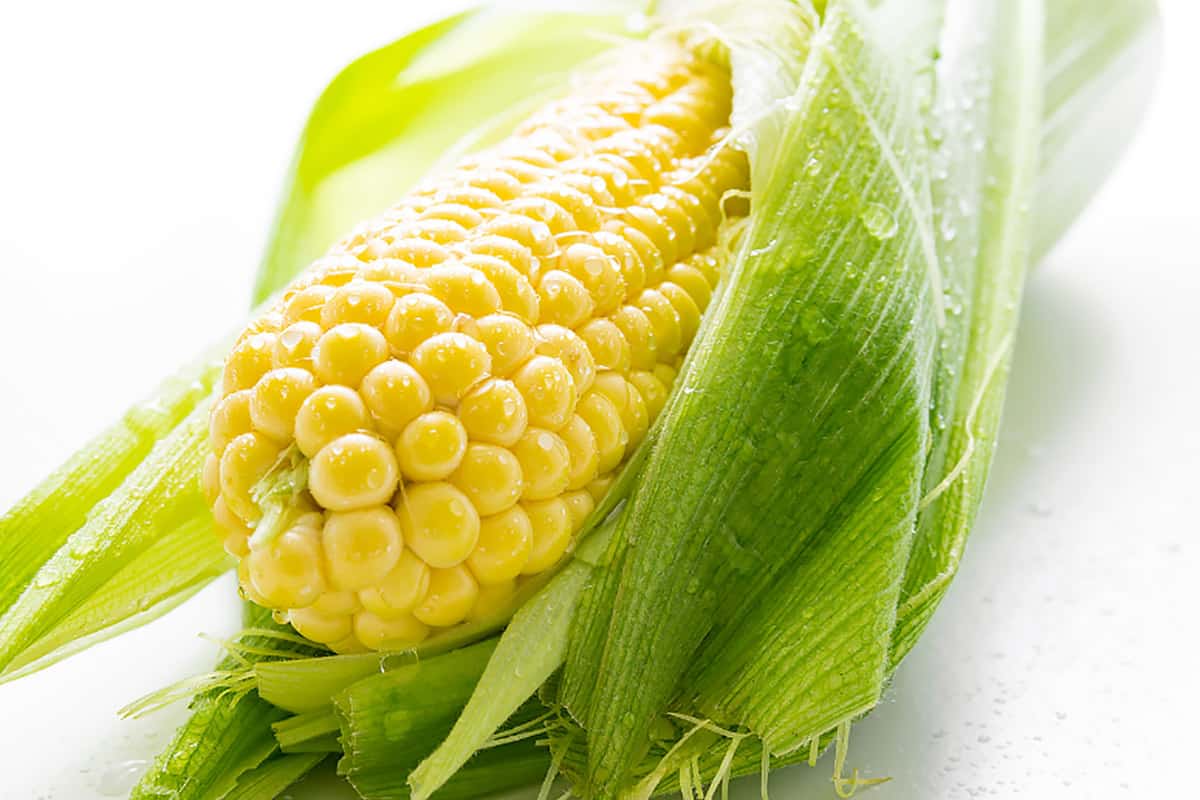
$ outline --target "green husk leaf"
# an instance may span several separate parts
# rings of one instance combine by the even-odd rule
[[[150,452],[155,443],[178,425],[211,390],[219,370],[215,357],[209,356],[187,366],[163,382],[146,401],[132,407],[119,420],[76,453],[0,518],[0,561],[5,567],[0,573],[0,617],[12,606],[48,560],[84,522],[97,504],[115,490]]]
[[[235,692],[215,688],[197,696],[192,704],[193,714],[177,732],[170,746],[164,750],[130,795],[130,800],[218,800],[234,789],[243,775],[255,769],[278,749],[271,725],[287,716],[285,712],[260,699],[251,687]],[[244,624],[247,628],[270,633],[289,634],[291,630],[275,623],[269,610],[247,603]],[[276,651],[312,654],[317,648],[289,642],[279,638],[260,636],[245,642],[250,647],[269,647]],[[263,657],[248,651],[230,654],[217,666],[218,670],[229,671],[246,660],[255,661]]]
[[[341,726],[344,755],[338,769],[363,797],[390,796],[398,787],[404,787],[407,774],[449,730],[465,704],[498,642],[494,638],[427,660],[415,662],[355,683],[335,698],[334,704]]]
[[[208,515],[198,515],[171,529],[116,573],[73,612],[15,658],[9,666],[5,680],[12,680],[43,668],[103,640],[162,616],[229,569],[231,562],[214,542]]]
[[[337,734],[340,730],[340,722],[333,709],[310,712],[293,716],[272,725],[276,740],[283,752],[296,752],[295,748],[309,741]]]
[[[322,753],[286,755],[269,759],[254,769],[242,774],[233,789],[222,800],[275,800],[290,786],[301,779],[326,758],[326,754]]]
[[[1131,141],[1153,93],[1161,49],[1161,25],[1156,0],[1046,0],[1045,61],[1046,80],[1032,256],[1037,263],[1063,235],[1094,196]]]
[[[205,517],[208,511],[198,483],[207,439],[207,404],[201,404],[168,436],[159,442],[116,491],[91,509],[86,522],[43,564],[27,587],[0,620],[0,675],[19,664],[25,651],[47,636],[68,642],[73,635],[84,635],[110,620],[89,620],[82,631],[61,630],[63,622],[87,606],[90,599],[169,531]],[[135,577],[124,582],[125,597],[106,597],[109,608],[135,608],[146,589]],[[211,564],[223,563],[225,556],[213,536],[204,557]],[[142,577],[155,586],[154,568]]]
[[[947,23],[950,28],[987,30],[988,35],[966,43],[952,39],[943,43],[943,60],[939,63],[938,156],[934,188],[948,303],[955,311],[941,335],[933,412],[935,435],[926,468],[921,513],[893,639],[892,663],[897,665],[911,647],[949,584],[980,502],[996,438],[1032,238],[1030,212],[1037,172],[1041,120],[1043,15],[1041,3],[1022,2],[1001,8],[985,4],[973,9],[950,8]]]
[[[663,432],[619,525],[612,568],[603,569],[582,599],[568,653],[561,699],[586,732],[589,755],[585,794],[616,797],[647,748],[650,725],[679,691],[689,669],[696,691],[741,679],[736,666],[752,668],[739,627],[758,632],[779,592],[807,564],[825,581],[808,592],[839,591],[847,606],[814,621],[850,647],[860,671],[810,707],[815,726],[870,707],[877,698],[886,659],[887,635],[919,495],[920,465],[928,438],[928,386],[937,316],[938,264],[931,260],[930,212],[920,153],[921,121],[913,100],[870,42],[858,11],[830,3],[807,57],[796,47],[800,83],[788,94],[754,95],[768,66],[740,58],[738,37],[730,36],[736,106],[745,118],[762,119],[750,144],[754,213],[720,301],[711,309],[664,415]],[[780,743],[793,733],[780,708],[748,707],[755,697],[747,681],[725,698],[732,722],[743,722]]]

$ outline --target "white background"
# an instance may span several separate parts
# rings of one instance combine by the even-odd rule
[[[1197,654],[1194,649],[1200,578],[1200,413],[1200,102],[1200,9],[1191,0],[1163,0],[1167,28],[1164,70],[1149,119],[1127,159],[1085,217],[1031,280],[1001,445],[987,501],[959,577],[925,638],[903,665],[884,705],[853,730],[850,765],[893,781],[864,795],[882,800],[977,797],[1162,797],[1188,795],[1194,785]],[[4,5],[0,20],[0,508],[6,507],[165,373],[240,320],[293,142],[320,87],[350,58],[399,34],[421,11],[400,2],[222,2],[201,4],[46,2]],[[185,713],[179,707],[138,723],[117,721],[113,710],[148,690],[209,667],[217,652],[195,632],[229,633],[237,620],[231,583],[221,581],[165,619],[0,691],[0,798],[78,800],[123,793],[142,761],[156,752]],[[833,797],[828,758],[815,769],[794,768],[774,777],[773,797]],[[328,781],[295,792],[296,797],[340,797]],[[754,783],[739,786],[741,797],[758,796]]]

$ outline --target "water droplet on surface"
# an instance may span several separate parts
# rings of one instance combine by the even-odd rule
[[[889,209],[877,203],[869,203],[860,214],[860,218],[870,235],[879,240],[888,240],[895,236],[898,230],[898,224],[894,215]]]

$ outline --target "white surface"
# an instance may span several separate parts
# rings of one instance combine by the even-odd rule
[[[985,507],[959,577],[928,633],[901,669],[885,705],[853,730],[850,765],[894,780],[864,795],[883,800],[976,797],[1166,797],[1188,792],[1197,705],[1192,688],[1200,663],[1192,643],[1198,609],[1200,434],[1197,421],[1200,272],[1200,118],[1195,101],[1200,11],[1190,0],[1165,0],[1168,48],[1158,98],[1133,151],[1083,220],[1031,281],[999,456]],[[290,150],[311,102],[325,81],[350,57],[390,39],[415,12],[394,1],[327,4],[217,2],[190,9],[164,3],[31,3],[0,10],[0,442],[0,507],[6,507],[175,364],[239,320]],[[165,619],[17,684],[0,686],[0,798],[86,800],[126,786],[124,762],[152,757],[184,714],[180,708],[135,724],[116,720],[113,710],[145,691],[209,667],[216,650],[194,633],[232,631],[236,616],[230,583],[221,581]],[[774,777],[774,797],[832,798],[828,758],[815,769],[795,768]],[[297,796],[332,797],[328,788],[311,787]]]

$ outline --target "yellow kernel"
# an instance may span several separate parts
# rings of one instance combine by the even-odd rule
[[[396,355],[406,355],[432,336],[449,331],[453,324],[454,314],[444,303],[431,295],[420,293],[412,293],[399,298],[392,307],[384,329],[388,344]]]
[[[550,200],[526,194],[508,204],[506,211],[531,218],[547,225],[553,235],[568,231],[577,230],[581,228],[567,211],[556,203]]]
[[[566,248],[559,260],[560,269],[571,274],[587,289],[593,301],[595,314],[600,315],[609,313],[619,307],[626,293],[626,284],[617,260],[598,247],[590,244],[576,243]]]
[[[431,268],[424,274],[423,278],[431,293],[443,302],[452,312],[481,316],[498,311],[501,307],[500,295],[482,272],[460,263],[448,262]]]
[[[580,326],[576,332],[586,345],[597,368],[626,374],[631,369],[632,355],[630,347],[620,330],[613,321],[603,318],[595,318]]]
[[[466,229],[458,223],[447,219],[426,218],[407,221],[401,225],[395,235],[400,237],[422,239],[442,245],[452,244],[463,240],[466,236]]]
[[[635,388],[630,388],[628,405],[621,412],[622,424],[628,434],[628,441],[627,448],[631,450],[640,444],[648,431],[650,423],[650,416],[644,400],[639,392]]]
[[[692,220],[674,199],[666,195],[660,193],[643,198],[642,203],[654,212],[670,232],[669,237],[673,247],[669,258],[664,251],[664,263],[669,265],[692,253],[695,243],[695,235]]]
[[[346,323],[362,323],[379,329],[384,325],[394,301],[394,296],[387,288],[377,283],[361,281],[354,281],[335,290],[326,302],[321,311],[321,325],[327,329]]]
[[[533,183],[542,179],[556,166],[555,160],[547,154],[531,146],[526,142],[515,141],[509,140],[503,150],[504,158],[500,159],[495,162],[496,167],[508,173],[519,180],[524,184]]]
[[[544,257],[554,252],[557,246],[550,228],[545,222],[535,220],[530,217],[506,213],[492,218],[484,223],[478,230],[481,234],[499,236],[510,239],[526,248],[535,257]]]
[[[653,289],[648,289],[643,291],[634,304],[643,311],[653,328],[657,357],[661,360],[672,358],[680,351],[683,345],[683,334],[679,315],[674,306],[664,295]]]
[[[287,299],[284,309],[284,319],[290,325],[301,321],[316,323],[320,322],[323,306],[335,291],[332,287],[318,283],[306,287],[294,293]]]
[[[344,323],[327,330],[316,343],[312,355],[314,370],[318,378],[325,384],[339,384],[356,387],[371,369],[389,357],[388,343],[381,332],[375,328],[359,323]]]
[[[451,202],[442,202],[429,207],[420,213],[421,218],[449,220],[456,223],[467,230],[473,228],[482,222],[483,216],[477,211],[469,206]]]
[[[671,99],[666,99],[651,106],[643,117],[644,123],[659,125],[680,133],[694,145],[698,144],[702,146],[707,143],[708,127],[696,114],[694,110],[687,105]]]
[[[660,189],[661,194],[667,197],[687,215],[693,237],[692,250],[706,250],[714,244],[720,220],[710,216],[709,210],[704,201],[698,196],[675,186],[665,186]]]
[[[591,495],[596,503],[602,502],[612,485],[615,479],[615,475],[611,473],[593,481],[585,487],[586,491]]]
[[[336,288],[351,282],[358,276],[358,272],[361,262],[355,259],[347,259],[343,256],[330,258],[327,263],[324,259],[316,261],[308,270],[313,279],[319,280],[321,284],[336,290]]]
[[[345,639],[353,635],[353,617],[349,614],[328,614],[309,607],[289,611],[288,620],[298,633],[308,639],[323,644],[331,644]]]
[[[619,414],[623,415],[630,401],[630,396],[633,391],[633,386],[621,374],[614,372],[604,372],[598,374],[593,386],[593,391],[602,394],[612,402]]]
[[[529,575],[541,572],[554,565],[562,557],[570,543],[572,530],[572,518],[567,504],[560,496],[540,502],[523,502],[522,506],[529,517],[533,533],[533,544],[529,559],[521,573]]]
[[[438,196],[442,203],[463,206],[474,210],[500,208],[504,202],[497,194],[486,189],[472,186],[452,186],[439,192]]]
[[[211,507],[219,497],[220,491],[220,458],[216,452],[211,452],[206,457],[201,474],[201,488],[207,502]]]
[[[570,462],[568,489],[579,489],[597,476],[599,468],[599,457],[596,439],[587,423],[579,415],[572,415],[571,419],[558,433],[568,449]]]
[[[384,327],[395,297],[402,296],[420,287],[421,269],[405,261],[384,258],[362,265],[359,269],[359,276],[365,281],[381,284],[390,296],[386,304],[387,308],[381,321],[376,315],[371,323],[376,327]],[[382,295],[379,301],[382,305]]]
[[[556,496],[566,490],[570,477],[571,460],[569,450],[561,438],[548,430],[530,427],[511,450],[520,463],[523,479],[522,498],[530,500],[540,500]]]
[[[484,623],[492,621],[501,622],[511,616],[516,600],[516,580],[509,580],[503,582],[480,586],[476,601],[466,619],[470,622],[479,622]]]
[[[367,647],[360,642],[356,636],[352,635],[344,639],[330,643],[327,645],[330,650],[339,655],[363,654],[371,651]]]
[[[304,401],[318,386],[311,372],[298,368],[280,368],[270,371],[260,379],[251,392],[249,414],[255,428],[280,442],[287,443],[293,438],[294,422],[300,407]]]
[[[533,353],[534,343],[532,331],[526,323],[516,317],[505,314],[491,314],[477,320],[478,337],[485,345],[491,357],[493,375],[506,376],[523,363]]]
[[[551,270],[542,276],[538,288],[540,319],[546,322],[572,327],[576,326],[591,316],[594,309],[594,303],[591,295],[583,283],[570,274],[561,270]]]
[[[678,373],[677,369],[666,363],[658,363],[653,370],[654,374],[665,387],[669,390],[673,385]]]
[[[461,251],[468,254],[463,257],[463,262],[483,271],[495,280],[491,272],[485,268],[482,259],[495,259],[518,272],[527,282],[535,276],[539,263],[530,249],[514,239],[506,236],[490,234],[476,237],[460,246]]]
[[[406,262],[420,268],[430,267],[445,261],[450,257],[449,251],[444,247],[436,242],[419,238],[403,238],[387,244],[380,255]]]
[[[427,626],[410,614],[401,615],[390,619],[381,617],[368,611],[361,611],[354,615],[353,629],[356,639],[371,650],[407,650],[416,646],[428,636],[429,630]]]
[[[344,435],[370,428],[367,409],[358,393],[345,386],[323,386],[310,394],[301,405],[295,418],[294,433],[296,443],[303,454],[311,458],[330,442]]]
[[[648,316],[638,307],[631,305],[624,305],[609,317],[621,332],[630,348],[632,368],[636,370],[651,370],[658,361],[657,345],[653,327]]]
[[[243,558],[238,561],[237,570],[239,589],[239,595],[244,599],[255,603],[263,607],[270,607],[271,603],[266,598],[262,597],[254,587],[253,583],[250,576],[250,558]]]
[[[567,506],[571,521],[572,532],[577,532],[582,529],[596,506],[596,502],[590,493],[585,490],[566,492],[561,498]]]
[[[608,226],[612,232],[625,239],[631,246],[637,254],[643,268],[644,286],[652,286],[661,281],[665,268],[663,255],[648,236],[633,226],[615,221]]]
[[[226,395],[217,402],[210,416],[209,429],[210,446],[215,453],[221,454],[232,439],[253,430],[253,423],[250,413],[252,390],[244,389]]]
[[[408,613],[424,599],[428,589],[430,574],[430,567],[409,549],[404,548],[394,568],[373,587],[365,588],[358,593],[362,606],[380,617],[391,618]]]
[[[246,559],[249,563],[249,577],[256,592],[273,608],[302,608],[314,602],[324,590],[325,584],[321,569],[321,553],[318,539],[312,529],[313,519],[301,518],[294,527],[284,532],[268,543],[252,551]],[[316,517],[315,524],[319,524],[320,515],[312,514],[305,517]]]
[[[377,505],[388,502],[396,490],[399,479],[399,471],[392,448],[374,436],[362,433],[351,433],[334,440],[321,449],[309,464],[309,489],[314,498],[324,508],[336,511],[345,511]]]
[[[670,264],[677,260],[676,233],[655,210],[643,205],[634,205],[626,209],[626,218],[634,227],[648,238],[659,254],[663,264]],[[652,277],[648,275],[648,281]]]
[[[467,390],[486,377],[491,367],[491,359],[485,346],[477,340],[463,333],[449,332],[435,335],[417,346],[411,354],[411,363],[425,378],[438,402],[454,405]]]
[[[480,254],[463,256],[462,263],[475,269],[487,277],[499,296],[501,307],[504,311],[517,317],[529,324],[535,324],[539,317],[539,302],[538,295],[524,274],[504,260],[493,255]]]
[[[715,288],[719,282],[720,278],[720,261],[710,252],[696,254],[689,258],[686,263],[694,268],[704,276],[710,288]]]
[[[469,498],[481,516],[495,514],[513,506],[520,498],[523,486],[521,466],[515,455],[505,448],[488,444],[472,443],[467,446],[460,465],[450,478],[451,482]]]
[[[575,384],[568,369],[560,360],[540,354],[530,359],[513,374],[512,381],[521,394],[531,424],[551,429],[561,427],[573,412],[576,400]]]
[[[362,607],[355,592],[347,591],[337,591],[331,590],[323,593],[309,608],[315,611],[332,616],[345,615],[351,615]]]
[[[218,497],[214,503],[212,510],[215,528],[227,552],[236,558],[245,557],[249,552],[248,538],[253,533],[243,520],[231,511],[223,498]]]
[[[620,415],[612,401],[598,392],[593,391],[581,398],[577,412],[585,421],[595,437],[599,454],[599,470],[602,474],[609,471],[619,464],[624,455],[629,438],[628,433],[623,426]]]
[[[684,262],[673,265],[666,274],[670,282],[685,290],[701,313],[706,309],[711,299],[712,290],[707,279],[703,273],[695,267]]]
[[[376,584],[392,571],[399,559],[403,545],[399,521],[390,507],[380,506],[345,512],[331,512],[326,518],[321,536],[328,576],[334,586],[340,589],[354,591]]]
[[[679,321],[682,340],[684,347],[690,344],[695,336],[701,322],[701,311],[690,295],[681,286],[669,281],[664,281],[657,286],[657,291],[669,301],[676,311]]]
[[[261,510],[255,502],[251,493],[256,484],[274,467],[280,456],[280,449],[276,444],[261,434],[252,432],[240,435],[231,441],[225,449],[221,457],[220,474],[221,494],[230,510],[247,522],[256,522],[261,516]]]
[[[679,171],[685,179],[674,182],[670,187],[664,187],[664,193],[669,189],[694,198],[702,210],[702,215],[697,215],[697,228],[701,227],[700,222],[704,222],[715,231],[723,219],[720,210],[720,196],[704,171],[707,166],[706,160],[707,156],[700,156],[695,158],[682,160],[679,166]],[[698,249],[704,247],[697,241]],[[698,167],[701,171],[697,172]]]
[[[458,408],[458,415],[471,439],[506,446],[514,444],[525,431],[528,421],[528,412],[524,398],[515,384],[511,380],[489,379],[473,389],[464,396]]]
[[[424,379],[411,365],[394,359],[390,359],[374,367],[364,378],[360,390],[361,397],[372,416],[382,428],[395,435],[419,415],[433,408],[433,395]]]
[[[477,511],[466,495],[451,484],[443,482],[432,482],[406,486],[396,503],[406,545],[419,557],[432,567],[445,568],[461,563],[475,547],[479,533],[480,519]]]
[[[485,190],[504,200],[511,200],[520,194],[523,188],[521,182],[507,173],[497,169],[481,169],[468,172],[467,176],[470,187]]]
[[[273,333],[258,333],[246,337],[236,345],[227,358],[223,368],[222,390],[227,394],[252,387],[264,374],[272,368],[272,362],[277,335]]]
[[[606,191],[610,193],[614,199],[616,204],[622,206],[626,205],[634,200],[635,194],[630,175],[619,163],[619,159],[613,159],[602,154],[598,154],[581,160],[575,169],[581,174],[599,179],[604,183]]]
[[[295,367],[312,370],[312,351],[323,330],[318,323],[310,321],[300,321],[290,325],[280,333],[274,345],[273,363],[276,368]]]
[[[429,588],[424,600],[413,612],[413,616],[427,625],[439,627],[447,627],[462,622],[475,604],[479,591],[479,585],[464,564],[451,567],[433,569],[431,575]]]
[[[444,411],[432,411],[419,416],[405,427],[396,444],[396,452],[401,472],[406,479],[424,481],[440,480],[447,477],[460,465],[467,448],[467,432],[458,418]]]
[[[579,192],[589,198],[593,204],[607,209],[615,206],[617,202],[616,198],[609,192],[605,183],[602,179],[577,173],[566,173],[559,175],[557,179],[562,185],[567,186]]]
[[[536,345],[535,349],[538,354],[551,357],[561,362],[568,370],[573,381],[577,396],[590,389],[597,367],[585,342],[574,331],[558,325],[546,324],[537,327],[535,334]]]
[[[483,518],[481,522],[479,541],[466,562],[472,573],[480,584],[487,585],[508,581],[519,575],[528,561],[533,546],[533,529],[529,518],[522,506],[513,506],[504,512]]]
[[[637,176],[646,181],[653,182],[660,176],[664,166],[657,158],[655,154],[637,135],[636,129],[617,133],[598,143],[595,147],[595,152],[614,155],[631,166]]]

